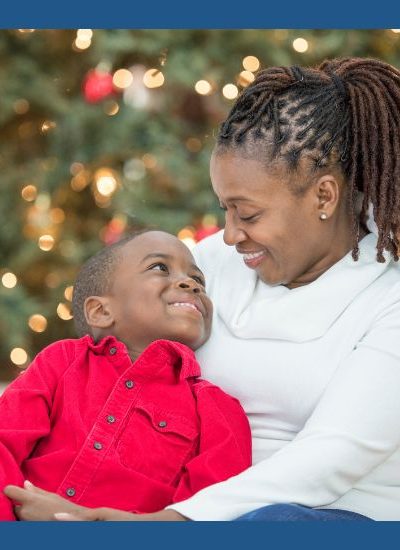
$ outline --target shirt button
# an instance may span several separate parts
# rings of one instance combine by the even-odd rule
[[[110,355],[115,355],[117,352],[117,348],[115,347],[111,347],[109,351]]]
[[[96,450],[101,450],[103,447],[101,443],[99,442],[95,442],[94,445],[93,445]]]
[[[130,389],[133,388],[134,384],[135,383],[131,380],[126,380],[125,383],[126,388]]]
[[[167,426],[167,422],[165,421],[161,421],[158,423],[159,427],[163,428]]]
[[[67,496],[71,497],[75,496],[76,492],[74,488],[71,487],[66,490],[66,492]]]
[[[109,423],[113,423],[117,420],[116,419],[113,415],[108,415],[107,418],[107,422]]]

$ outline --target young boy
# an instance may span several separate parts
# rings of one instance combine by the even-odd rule
[[[106,506],[136,513],[155,512],[174,502],[187,498],[207,485],[221,481],[247,468],[251,462],[250,430],[247,419],[238,401],[215,386],[200,379],[200,369],[193,352],[209,337],[212,317],[212,305],[206,294],[203,276],[187,247],[172,235],[158,231],[149,231],[127,238],[102,250],[84,265],[75,283],[73,303],[74,318],[80,339],[59,341],[45,348],[25,371],[7,389],[0,400],[0,520],[15,520],[12,501],[3,494],[3,488],[10,484],[22,486],[26,478],[42,488],[56,493],[71,502],[90,507]]]

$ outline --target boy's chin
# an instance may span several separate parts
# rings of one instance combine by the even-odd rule
[[[180,334],[180,335],[174,338],[169,338],[179,342],[185,345],[195,351],[201,346],[203,345],[208,338],[208,335],[200,334],[188,334],[184,335]]]

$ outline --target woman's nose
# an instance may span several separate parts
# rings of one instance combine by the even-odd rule
[[[230,217],[226,216],[226,221],[224,229],[223,237],[224,241],[227,245],[232,246],[237,244],[242,241],[246,240],[246,235],[244,231],[238,227]]]

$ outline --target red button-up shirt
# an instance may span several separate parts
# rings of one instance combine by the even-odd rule
[[[155,341],[132,363],[124,344],[110,335],[96,344],[89,335],[80,339],[59,341],[45,348],[26,370],[7,388],[0,401],[0,520],[14,520],[12,504],[1,491],[6,484],[22,485],[24,479],[80,504],[92,507],[105,506],[141,513],[160,510],[169,504],[185,499],[206,486],[237,474],[251,464],[251,441],[248,421],[238,401],[215,386],[199,378],[200,369],[192,350],[180,343],[163,340]]]

